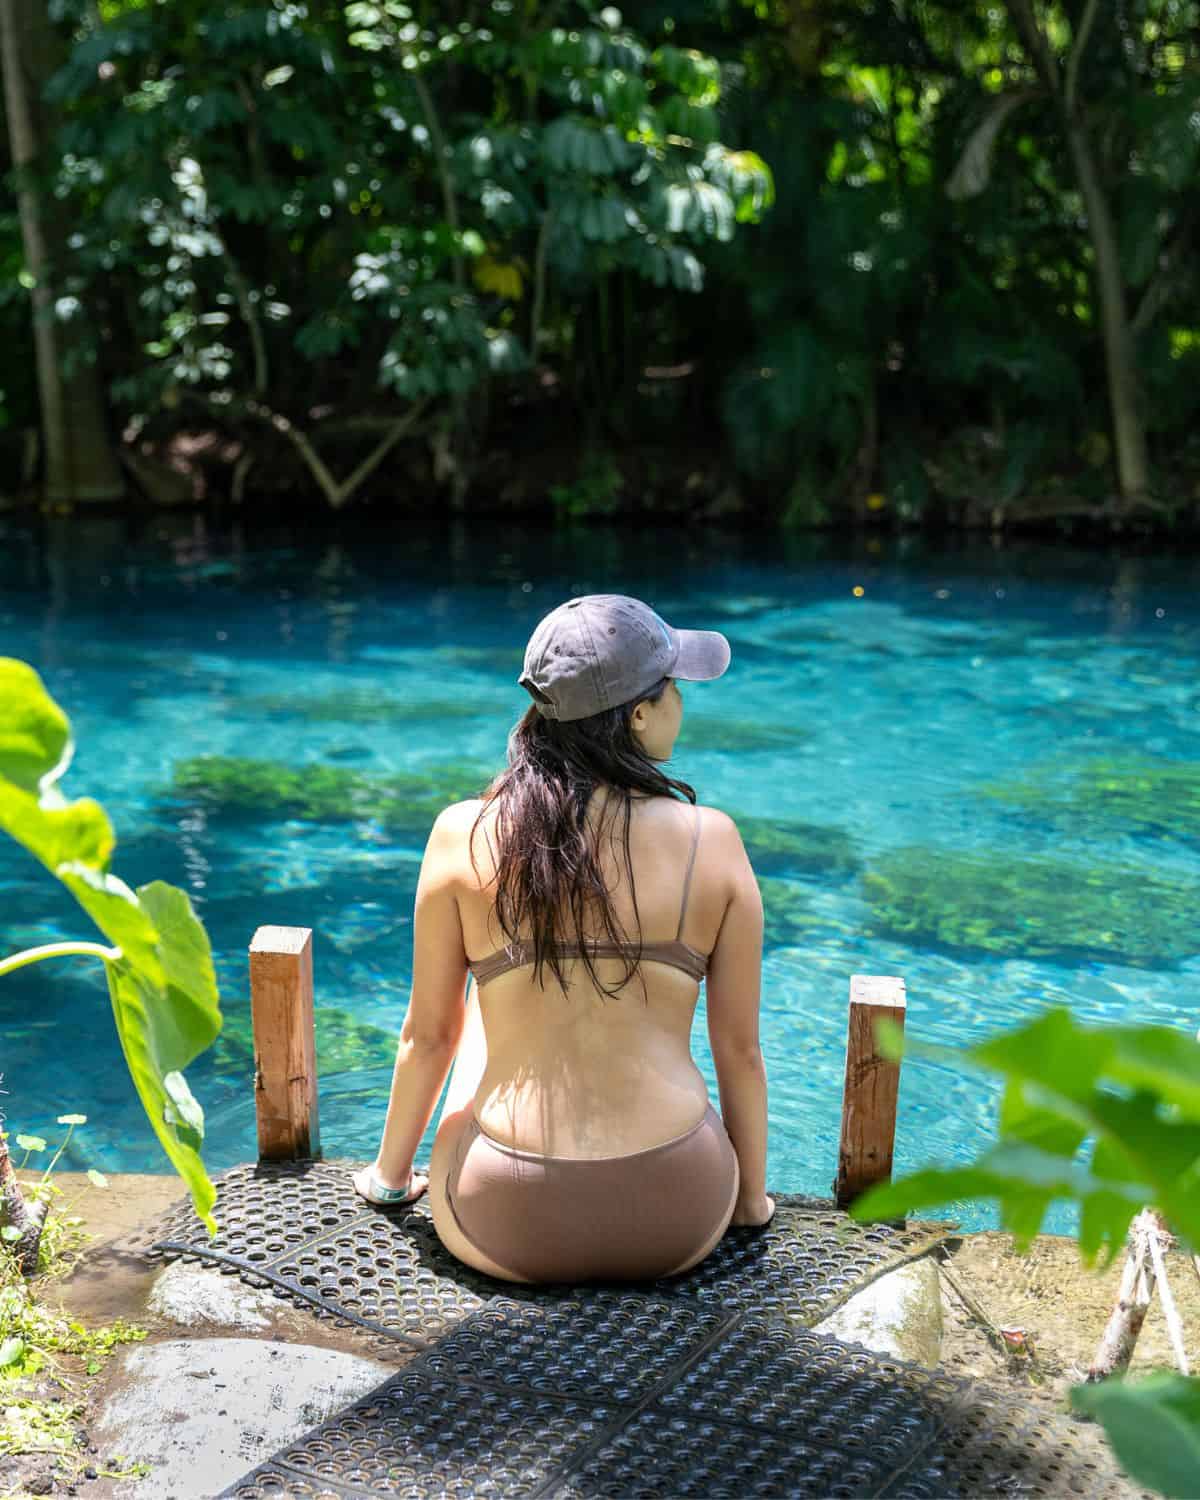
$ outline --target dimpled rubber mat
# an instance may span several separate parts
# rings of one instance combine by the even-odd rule
[[[443,1250],[425,1204],[388,1210],[367,1205],[353,1192],[349,1163],[307,1162],[241,1166],[217,1177],[219,1235],[212,1241],[184,1200],[137,1241],[144,1254],[214,1265],[309,1308],[316,1315],[360,1328],[402,1368],[379,1387],[284,1448],[224,1492],[235,1497],[490,1497],[901,1496],[916,1500],[989,1494],[1123,1496],[1133,1492],[1114,1466],[1078,1444],[1077,1427],[973,1383],[886,1359],[810,1331],[813,1325],[871,1280],[947,1238],[949,1225],[856,1226],[824,1200],[783,1197],[767,1230],[732,1230],[696,1271],[670,1281],[590,1287],[525,1287],[494,1281],[464,1267]]]
[[[640,1296],[599,1291],[540,1306],[498,1297],[376,1389],[282,1450],[224,1492],[235,1500],[284,1495],[333,1497],[554,1496],[564,1500],[606,1497],[878,1496],[1085,1495],[1102,1500],[1128,1494],[1116,1470],[1076,1452],[1065,1424],[1032,1417],[1021,1403],[988,1394],[971,1381],[942,1376],[767,1319]]]
[[[471,1271],[449,1254],[435,1235],[426,1200],[406,1209],[382,1209],[366,1204],[352,1189],[349,1163],[305,1162],[238,1166],[217,1178],[219,1235],[211,1241],[186,1199],[170,1210],[140,1242],[145,1254],[203,1260],[306,1306],[321,1316],[342,1320],[420,1349],[499,1292],[537,1302],[561,1299],[570,1288],[514,1287]],[[638,1285],[645,1295],[784,1318],[801,1326],[818,1322],[867,1282],[946,1238],[950,1226],[928,1223],[906,1227],[855,1224],[824,1200],[781,1196],[774,1222],[765,1230],[731,1230],[700,1267],[683,1277]]]

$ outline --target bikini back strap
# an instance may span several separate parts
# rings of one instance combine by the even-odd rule
[[[694,818],[689,855],[683,887],[682,898],[676,936],[676,942],[681,940],[685,921],[701,826],[701,810],[698,804],[694,809]]]

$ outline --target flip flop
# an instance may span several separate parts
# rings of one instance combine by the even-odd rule
[[[417,1201],[427,1189],[427,1183],[414,1192],[412,1188],[412,1179],[415,1174],[410,1172],[409,1181],[404,1189],[389,1188],[380,1182],[372,1168],[368,1170],[367,1186],[369,1191],[364,1196],[365,1200],[379,1206],[392,1206],[405,1204]]]

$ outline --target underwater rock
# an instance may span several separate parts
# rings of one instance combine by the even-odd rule
[[[341,763],[369,760],[373,753],[368,746],[354,744],[326,746],[322,752],[325,760]]]
[[[997,854],[973,855],[913,845],[880,856],[863,877],[863,890],[872,912],[873,932],[921,945],[935,944],[1015,957],[1099,958],[1141,967],[1166,967],[1200,953],[1200,933],[1194,916],[1200,907],[1200,884],[1151,878],[1143,869],[1052,860],[1021,860]]]
[[[287,694],[264,694],[240,699],[239,707],[258,712],[284,715],[289,719],[312,723],[327,722],[388,725],[476,717],[480,711],[476,706],[456,700],[400,700],[367,687],[357,687],[311,696]]]
[[[1025,780],[983,787],[985,795],[1059,828],[1068,828],[1075,836],[1106,836],[1118,827],[1133,832],[1200,843],[1200,763],[1156,760],[1134,756],[1114,756],[1092,759],[1065,769],[1058,767],[1033,774]]]
[[[767,877],[758,880],[764,907],[764,945],[773,947],[786,946],[795,942],[808,930],[817,924],[818,918],[810,911],[806,894],[791,882],[779,878]]]
[[[397,1035],[372,1024],[357,1019],[343,1008],[319,1004],[314,1007],[318,1077],[359,1069],[390,1066],[395,1058]],[[212,1046],[211,1055],[218,1072],[224,1076],[243,1067],[253,1067],[254,1049],[249,998],[239,998],[225,1005],[222,1031]]]
[[[275,820],[290,818],[333,823],[375,820],[393,832],[427,833],[438,813],[448,804],[478,795],[492,777],[488,768],[457,762],[441,763],[422,773],[393,773],[371,776],[346,768],[319,764],[297,767],[271,761],[237,757],[207,756],[178,762],[174,774],[173,793],[198,801],[212,817]]]
[[[524,651],[520,648],[456,646],[444,646],[436,649],[434,655],[446,662],[472,670],[494,673],[514,681],[523,669]]]
[[[752,720],[727,719],[717,715],[709,716],[688,714],[684,718],[678,746],[682,750],[731,752],[765,750],[793,747],[812,737],[809,731],[788,726],[763,724]]]
[[[762,818],[737,816],[736,820],[756,875],[785,874],[849,875],[859,870],[861,862],[848,835],[839,827]]]

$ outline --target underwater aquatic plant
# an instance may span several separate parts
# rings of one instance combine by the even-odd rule
[[[760,875],[787,872],[796,874],[849,875],[858,870],[861,863],[850,837],[843,829],[833,826],[743,816],[738,815],[737,824],[755,871]]]
[[[1200,843],[1200,763],[1168,761],[1136,756],[1115,756],[1090,759],[1067,767],[1047,767],[1022,780],[983,787],[984,794],[1006,805],[1079,836],[1110,834],[1115,827],[1143,834]]]
[[[173,793],[201,802],[210,816],[240,817],[266,820],[288,818],[334,823],[374,820],[393,831],[425,836],[438,814],[450,803],[477,795],[491,778],[488,769],[454,761],[437,765],[424,772],[371,775],[343,767],[320,764],[293,766],[269,760],[213,755],[182,760],[175,765]]]
[[[874,931],[908,940],[1013,956],[1082,955],[1155,968],[1177,963],[1200,952],[1195,916],[1200,900],[1200,884],[1148,876],[1141,868],[969,854],[911,845],[880,855],[863,877],[863,892],[870,904]]]

